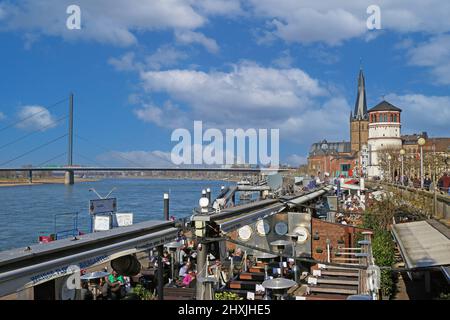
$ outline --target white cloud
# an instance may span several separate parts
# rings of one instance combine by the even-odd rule
[[[119,58],[109,58],[108,63],[114,67],[117,71],[138,71],[140,67],[136,64],[135,57],[135,53],[131,52],[128,52]]]
[[[334,139],[347,139],[348,118],[350,107],[346,100],[337,94],[332,97],[327,88],[299,68],[280,69],[264,67],[247,61],[233,66],[229,72],[184,70],[150,71],[141,73],[142,84],[148,93],[165,93],[174,101],[184,106],[183,113],[170,111],[153,106],[140,109],[138,116],[143,120],[166,127],[175,113],[181,119],[180,123],[189,128],[194,120],[202,120],[205,127],[213,127],[221,129],[231,128],[280,129],[280,138],[294,143],[307,145],[313,141],[325,138]]]
[[[147,66],[151,69],[159,70],[164,67],[167,67],[177,65],[180,61],[188,58],[188,55],[184,52],[178,50],[170,46],[165,45],[159,48],[152,54],[146,57],[145,61]]]
[[[276,66],[282,68],[290,68],[292,65],[294,61],[294,59],[291,55],[289,50],[284,50],[279,57],[273,60],[272,63]]]
[[[327,94],[326,90],[320,86],[318,81],[312,78],[302,70],[294,68],[290,69],[283,69],[267,68],[251,63],[246,62],[234,65],[230,72],[222,72],[212,71],[208,73],[200,71],[178,69],[163,71],[150,71],[140,73],[144,88],[149,92],[164,92],[170,95],[173,100],[188,104],[191,108],[190,113],[193,118],[208,119],[216,124],[227,123],[244,123],[251,126],[253,120],[267,119],[269,115],[275,120],[280,117],[284,117],[287,113],[301,110],[311,104],[311,98]],[[245,117],[252,112],[252,117]]]
[[[213,39],[206,37],[205,35],[201,33],[188,30],[184,30],[186,31],[176,31],[175,34],[176,39],[179,43],[186,44],[198,44],[202,45],[205,49],[212,53],[216,53],[219,51],[219,47],[216,41]]]
[[[107,153],[101,154],[96,157],[96,160],[106,165],[117,166],[127,166],[134,167],[138,166],[147,167],[166,167],[173,166],[172,161],[171,163],[170,153],[157,150],[153,151],[146,151],[138,150],[136,151],[128,151],[124,152],[118,151],[112,151]]]
[[[287,163],[292,166],[294,166],[296,167],[307,163],[307,156],[301,156],[296,154],[292,154],[286,158]]]
[[[137,117],[139,119],[145,122],[155,124],[160,127],[169,128],[179,128],[187,126],[187,115],[181,110],[177,106],[173,105],[170,101],[167,101],[162,108],[151,104],[144,104],[141,108],[135,109],[133,111]]]
[[[420,94],[404,94],[406,95],[389,94],[385,99],[402,109],[402,133],[409,133],[426,131],[433,135],[437,135],[448,136],[450,120],[450,96],[427,96]]]
[[[409,64],[417,66],[427,67],[431,68],[430,70],[433,82],[440,84],[449,85],[450,83],[450,35],[439,35],[417,45],[409,44],[408,54],[409,60]]]
[[[22,107],[18,114],[19,119],[24,121],[19,122],[17,125],[18,128],[28,130],[39,130],[43,131],[47,130],[56,126],[56,122],[55,122],[53,117],[49,111],[44,107],[34,105],[36,106],[26,106]]]
[[[382,29],[401,33],[418,32],[423,32],[431,34],[439,34],[450,30],[450,19],[447,18],[450,11],[450,2],[438,0],[421,1],[401,0],[396,1],[382,0],[375,3],[371,0],[358,0],[344,1],[324,0],[320,1],[314,0],[250,0],[251,6],[254,15],[267,19],[270,24],[268,31],[272,34],[286,41],[291,42],[309,43],[314,42],[324,42],[330,45],[337,45],[349,39],[370,35],[370,39],[376,31],[369,31],[366,26],[366,21],[369,16],[366,11],[369,6],[375,4],[381,8],[381,23]]]
[[[189,0],[99,0],[95,1],[85,0],[78,0],[76,4],[81,8],[81,15],[82,29],[73,31],[66,28],[66,20],[68,16],[65,9],[74,2],[70,0],[43,0],[39,1],[23,0],[16,4],[3,5],[2,10],[5,16],[1,25],[0,29],[32,31],[52,36],[60,36],[66,39],[80,39],[91,40],[123,46],[127,46],[137,43],[136,32],[170,29],[196,29],[205,24],[207,18],[196,12]]]
[[[207,14],[214,15],[223,15],[227,16],[244,14],[243,13],[241,6],[240,0],[191,0],[192,4],[202,12]]]
[[[157,70],[162,68],[176,65],[182,60],[186,59],[188,56],[187,54],[172,47],[167,45],[163,45],[156,50],[153,54],[145,56],[146,57],[137,58],[135,52],[127,52],[121,56],[117,58],[113,57],[108,60],[108,63],[114,67],[118,71],[142,71],[146,69]]]

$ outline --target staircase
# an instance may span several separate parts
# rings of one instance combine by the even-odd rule
[[[265,279],[264,264],[262,263],[258,263],[254,266],[250,267],[247,272],[242,272],[233,279],[229,281],[227,285],[224,289],[229,292],[233,292],[244,298],[247,298],[247,292],[256,292],[256,285],[262,285]],[[271,264],[268,269],[268,276],[272,275],[272,267],[277,267],[279,264]],[[263,294],[255,294],[255,300],[263,300]]]
[[[306,296],[306,300],[315,299],[322,299],[326,300],[333,299],[345,299],[350,295],[358,294],[359,276],[359,271],[345,268],[334,267],[330,268],[326,266],[323,269],[315,270],[314,275],[310,275],[307,280],[308,284],[308,290],[310,295]]]

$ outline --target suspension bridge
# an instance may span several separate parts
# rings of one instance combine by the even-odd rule
[[[9,147],[15,146],[19,143],[36,134],[52,127],[59,123],[67,120],[67,133],[51,139],[7,160],[0,162],[0,172],[26,172],[29,182],[32,182],[33,176],[33,172],[65,172],[65,184],[73,185],[75,181],[75,173],[98,172],[149,172],[153,171],[166,172],[174,171],[211,172],[257,173],[265,171],[285,171],[288,169],[266,169],[247,167],[232,168],[224,167],[151,167],[140,164],[120,154],[116,155],[133,166],[122,166],[118,167],[104,166],[100,165],[87,157],[77,153],[78,156],[96,164],[95,166],[84,166],[74,165],[74,138],[81,140],[107,152],[111,152],[111,150],[93,142],[89,139],[74,133],[74,95],[71,93],[68,98],[60,100],[44,109],[22,118],[0,129],[0,133],[9,129],[13,128],[58,106],[68,102],[68,113],[51,122],[41,126],[29,132],[6,143],[0,145],[0,151]],[[43,149],[64,139],[67,139],[67,151],[51,157],[35,166],[9,166],[13,163],[27,156]],[[67,164],[62,166],[44,166],[47,164],[67,155]]]

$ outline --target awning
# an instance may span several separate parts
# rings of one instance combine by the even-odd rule
[[[402,223],[393,225],[393,234],[399,246],[406,265],[409,268],[444,266],[450,265],[450,239],[439,230],[432,225],[436,221],[417,221],[419,222]]]

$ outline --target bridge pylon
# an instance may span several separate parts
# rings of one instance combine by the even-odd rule
[[[71,93],[69,99],[69,112],[68,133],[68,167],[71,167],[73,164],[73,93]],[[68,185],[73,185],[74,183],[74,171],[70,170],[65,172],[65,184]]]

